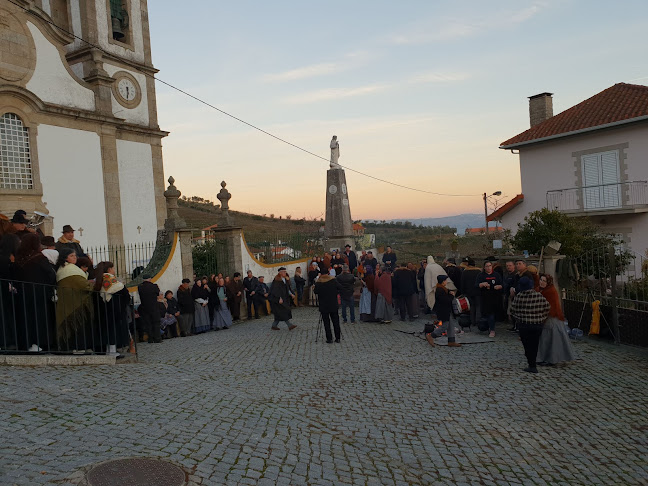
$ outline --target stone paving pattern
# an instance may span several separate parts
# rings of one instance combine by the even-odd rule
[[[537,485],[648,484],[648,364],[646,351],[595,343],[577,344],[580,360],[569,365],[540,369],[538,376],[524,373],[523,349],[516,336],[505,332],[506,324],[499,325],[495,343],[475,344],[456,349],[430,346],[420,338],[394,331],[403,324],[344,324],[342,344],[315,343],[318,313],[308,308],[295,311],[296,330],[271,333],[269,318],[236,324],[231,330],[167,341],[158,345],[140,345],[140,363],[111,366],[25,368],[0,366],[0,485],[45,484],[80,485],[90,465],[115,458],[138,457],[162,458],[185,468],[191,485]],[[423,318],[411,328],[422,328]]]

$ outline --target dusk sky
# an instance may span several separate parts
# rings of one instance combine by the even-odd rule
[[[518,156],[497,148],[501,142],[529,128],[527,96],[547,91],[554,93],[554,115],[618,82],[648,84],[648,1],[416,1],[234,2],[148,0],[154,65],[160,70],[159,78],[267,131],[328,159],[331,135],[338,135],[341,164],[395,183],[435,192],[472,195],[467,197],[434,196],[395,187],[346,171],[353,219],[422,218],[484,211],[480,193],[501,190],[507,201],[520,191]],[[230,206],[234,210],[307,218],[323,216],[328,163],[271,138],[157,82],[159,124],[172,134],[163,140],[166,177],[173,174],[182,193],[214,199],[224,179],[233,195]]]

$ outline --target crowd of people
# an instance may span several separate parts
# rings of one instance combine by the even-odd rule
[[[25,211],[18,210],[11,219],[0,214],[0,301],[1,313],[0,348],[5,350],[67,352],[103,352],[118,355],[117,349],[131,346],[131,336],[128,323],[134,320],[128,314],[131,298],[129,291],[115,276],[115,265],[108,260],[95,264],[84,252],[79,241],[74,238],[75,230],[69,225],[64,225],[60,238],[56,240],[29,226]]]
[[[176,291],[160,289],[145,270],[138,288],[139,303],[132,313],[130,292],[115,276],[115,265],[107,260],[96,264],[85,254],[70,225],[65,225],[58,240],[29,228],[25,211],[17,211],[11,220],[0,216],[0,299],[3,327],[0,337],[0,349],[39,351],[88,351],[114,354],[130,345],[136,329],[141,340],[159,344],[163,338],[185,337],[210,331],[228,330],[240,318],[243,304],[248,319],[258,319],[263,315],[273,315],[272,331],[283,321],[289,330],[295,329],[291,308],[306,305],[318,306],[322,317],[327,343],[339,342],[341,331],[338,311],[341,306],[342,324],[356,323],[356,300],[358,319],[364,322],[390,323],[396,315],[402,320],[415,320],[422,313],[431,314],[438,326],[426,336],[431,346],[439,334],[447,334],[449,347],[461,347],[455,337],[474,326],[494,339],[496,322],[509,321],[512,332],[518,332],[524,346],[530,372],[537,372],[536,363],[551,364],[574,359],[566,331],[560,300],[551,275],[541,274],[523,259],[507,261],[502,265],[496,257],[488,257],[479,268],[473,258],[467,256],[459,264],[450,257],[439,264],[431,256],[417,264],[400,262],[392,248],[387,246],[380,263],[371,250],[355,253],[348,244],[342,252],[334,251],[312,258],[305,272],[298,266],[291,278],[282,266],[270,283],[248,270],[244,278],[237,271],[231,277],[220,273],[183,280]],[[459,296],[468,301],[469,313],[457,315],[455,302]]]

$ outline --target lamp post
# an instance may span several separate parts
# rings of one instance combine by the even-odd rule
[[[484,204],[485,220],[485,229],[487,237],[489,233],[488,218],[487,220],[488,216],[487,210],[488,212],[487,203],[487,199],[492,196],[499,196],[503,193],[501,191],[497,191],[490,195],[490,196],[485,193],[483,195]]]

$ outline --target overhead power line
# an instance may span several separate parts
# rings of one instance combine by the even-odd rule
[[[306,149],[265,130],[230,113],[225,111],[210,103],[147,72],[136,66],[131,66],[137,71],[200,103],[213,109],[220,113],[252,128],[270,137],[319,159],[329,162],[329,159]],[[412,187],[400,184],[380,178],[364,172],[339,164],[342,167],[350,171],[383,183],[409,190],[439,196],[462,197],[481,197],[481,194],[458,194],[440,193]],[[42,19],[59,30],[68,34],[80,41],[107,54],[112,55],[102,47],[90,42],[59,26],[50,20]],[[5,0],[22,9],[27,13],[32,14],[30,10],[12,0]]]

